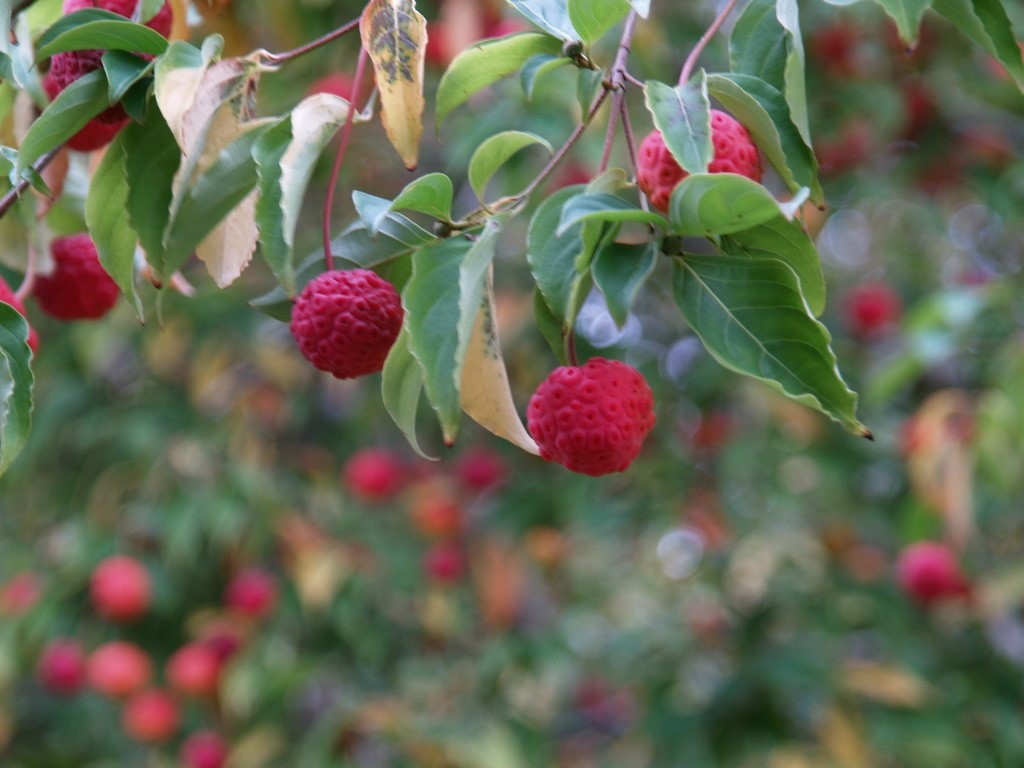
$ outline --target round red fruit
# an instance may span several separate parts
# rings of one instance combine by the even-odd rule
[[[534,393],[528,405],[528,427],[544,459],[559,463],[573,471],[593,476],[626,470],[639,453],[645,438],[655,424],[652,393],[641,373],[624,363],[597,357],[580,366],[564,366],[553,371]]]
[[[466,561],[461,549],[453,543],[447,542],[437,544],[430,548],[424,556],[423,565],[427,577],[436,582],[447,584],[456,582],[462,578],[466,569]]]
[[[24,615],[37,603],[43,592],[43,586],[39,577],[31,571],[23,571],[14,575],[0,587],[0,616],[17,616]]]
[[[941,601],[968,596],[970,592],[970,584],[960,568],[956,556],[948,546],[937,542],[921,541],[907,546],[900,554],[897,564],[897,576],[900,586],[912,599],[926,606]]]
[[[81,689],[85,682],[86,676],[85,672],[86,664],[85,654],[81,644],[72,639],[65,638],[52,641],[43,650],[37,665],[37,676],[41,684],[52,693],[65,696],[74,694]]]
[[[848,327],[854,335],[863,338],[877,337],[896,324],[902,313],[902,302],[899,295],[885,283],[865,283],[854,288],[846,297],[845,310]]]
[[[0,277],[0,301],[10,305],[24,317],[27,323],[27,315],[24,305],[16,296],[14,292],[4,280]],[[38,336],[35,330],[29,324],[27,343],[34,353],[38,351]]]
[[[760,182],[762,174],[760,159],[757,148],[747,130],[743,125],[727,114],[718,110],[711,110],[711,136],[714,149],[713,158],[708,167],[708,173],[735,173]],[[655,130],[646,137],[639,148],[637,171],[637,185],[648,197],[652,206],[663,212],[667,212],[671,195],[676,186],[689,174],[680,167],[666,145],[660,131]]]
[[[127,556],[120,555],[110,557],[98,565],[92,574],[90,582],[90,596],[95,609],[102,616],[114,622],[130,622],[142,616],[149,608],[151,596],[151,583],[147,569],[139,561]]]
[[[216,692],[220,673],[220,661],[214,650],[201,643],[191,643],[180,648],[169,658],[166,669],[166,676],[169,686],[176,692],[187,696],[204,697],[211,696]]]
[[[500,455],[484,449],[479,448],[470,451],[463,455],[456,466],[456,473],[461,485],[467,490],[473,492],[482,492],[498,486],[504,483],[507,477],[507,468],[503,459]]]
[[[177,731],[180,724],[180,711],[177,703],[167,692],[157,689],[149,689],[136,694],[125,703],[122,719],[122,725],[127,734],[138,741],[145,743],[159,743],[170,739]]]
[[[364,449],[350,457],[343,468],[343,481],[350,492],[359,499],[371,502],[387,501],[401,491],[407,478],[406,468],[400,458],[392,451],[385,449]]]
[[[275,577],[265,570],[255,567],[242,570],[236,574],[229,584],[225,594],[225,602],[228,607],[250,617],[259,618],[267,615],[272,612],[276,603],[278,587]]]
[[[390,349],[401,329],[403,314],[400,298],[393,285],[369,270],[356,269],[352,270],[333,270],[322,274],[308,283],[293,305],[290,329],[303,355],[317,368],[341,379],[355,378],[381,370]]]
[[[115,698],[124,698],[139,691],[149,684],[152,676],[152,665],[148,656],[140,647],[132,643],[121,641],[112,641],[100,646],[90,654],[87,664],[87,675],[90,686],[95,690],[105,695]]]
[[[87,233],[55,238],[50,246],[55,264],[52,274],[37,277],[32,293],[42,309],[53,317],[64,320],[98,319],[110,311],[117,302],[119,290],[116,284],[100,263],[95,245]]]
[[[228,748],[226,743],[220,735],[213,731],[198,731],[189,736],[182,745],[179,755],[180,762],[186,768],[223,768],[227,760],[228,754]]]

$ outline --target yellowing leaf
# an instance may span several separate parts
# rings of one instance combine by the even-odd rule
[[[523,425],[513,402],[507,373],[501,351],[497,328],[494,318],[495,312],[489,274],[485,301],[477,317],[466,352],[460,387],[460,403],[463,411],[484,428],[533,455],[539,455],[539,449]]]
[[[893,707],[919,708],[931,692],[928,684],[920,677],[908,670],[892,666],[866,662],[848,665],[842,672],[842,686],[846,690]]]
[[[362,43],[372,61],[381,102],[381,117],[387,136],[398,152],[407,168],[411,170],[417,166],[419,146],[422,130],[424,62],[426,39],[426,20],[416,9],[414,0],[371,0],[362,14],[360,28]]]

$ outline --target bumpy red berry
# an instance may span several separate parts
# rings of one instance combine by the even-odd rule
[[[0,301],[10,305],[27,319],[26,311],[24,305],[16,296],[14,292],[4,280],[0,277]],[[35,330],[29,324],[28,337],[28,344],[34,353],[38,351],[38,336]]]
[[[711,110],[711,135],[714,148],[714,156],[708,167],[709,173],[735,173],[760,182],[762,171],[758,151],[747,129],[732,117],[718,110]],[[666,145],[660,131],[655,130],[645,138],[639,149],[637,180],[638,187],[648,196],[652,206],[667,213],[671,195],[676,186],[688,175],[678,164]]]
[[[334,270],[321,274],[307,285],[292,306],[291,331],[303,355],[317,368],[341,379],[354,378],[381,370],[390,349],[401,329],[403,314],[400,298],[394,286],[367,269]]]
[[[626,470],[639,453],[646,436],[654,426],[653,395],[643,376],[625,363],[597,357],[580,366],[564,366],[553,371],[532,396],[527,411],[529,431],[538,445],[543,458],[563,465],[573,471],[593,476]]]
[[[101,67],[102,50],[81,50],[56,53],[51,59],[49,71],[44,79],[44,88],[51,100],[80,77]],[[130,120],[120,104],[116,104],[95,117],[68,141],[68,147],[85,153],[107,145]],[[131,19],[138,0],[65,0],[63,10],[66,15],[84,9],[97,8],[110,11]],[[165,36],[171,32],[172,12],[169,3],[165,3],[158,13],[145,25]]]
[[[51,274],[37,277],[32,293],[43,310],[52,316],[62,320],[98,319],[107,313],[117,302],[119,289],[100,263],[95,245],[87,233],[55,238],[50,246],[56,267]]]
[[[964,597],[970,594],[970,584],[960,568],[956,556],[947,546],[937,542],[921,541],[910,545],[901,552],[897,565],[897,574],[900,585],[909,596],[923,605],[930,605],[940,601]]]

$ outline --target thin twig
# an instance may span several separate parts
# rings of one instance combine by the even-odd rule
[[[14,295],[17,300],[23,303],[31,293],[34,287],[38,260],[37,249],[31,241],[28,246],[26,269],[24,277]]]
[[[331,244],[331,229],[330,225],[335,193],[339,178],[342,165],[350,139],[355,116],[357,109],[358,97],[367,58],[366,48],[361,48],[356,69],[352,98],[346,120],[342,129],[340,144],[330,176],[323,211],[322,234],[326,267],[328,271],[333,270],[333,256]]]
[[[637,11],[632,10],[627,18],[608,80],[605,87],[614,92],[612,109],[611,110],[598,172],[602,173],[607,169],[611,157],[617,124],[621,117],[622,107],[625,102],[625,95],[624,86],[627,62],[638,17]]]
[[[21,197],[21,195],[30,187],[30,182],[28,178],[23,177],[20,181],[0,199],[0,219],[6,214]],[[62,145],[39,157],[31,167],[38,174],[42,172],[56,157],[64,146]]]
[[[620,105],[620,114],[625,136],[627,149],[632,167],[635,170],[637,166],[637,146],[635,141],[635,137],[627,105],[624,100]]]
[[[725,5],[688,55],[680,72],[678,84],[683,85],[689,80],[698,59],[707,45],[724,23],[728,16],[737,4],[739,0],[729,0]]]
[[[629,71],[623,71],[623,76],[626,82],[638,87],[643,88],[647,85],[645,82],[632,75]]]
[[[345,35],[359,27],[360,18],[356,18],[335,30],[311,42],[286,52],[275,54],[264,51],[261,55],[263,59],[272,64],[279,64],[289,61],[321,47]]]

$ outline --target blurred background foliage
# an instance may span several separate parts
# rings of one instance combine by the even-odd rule
[[[162,326],[139,327],[127,305],[97,324],[62,325],[33,313],[39,333],[35,423],[29,444],[0,487],[0,763],[15,768],[177,765],[184,736],[198,729],[216,729],[230,747],[229,766],[449,766],[461,768],[688,766],[990,768],[1024,765],[1024,560],[1024,414],[1021,267],[1024,256],[1024,101],[998,65],[937,18],[927,14],[919,46],[908,53],[875,4],[802,6],[812,118],[830,210],[804,212],[824,257],[831,293],[826,321],[876,441],[869,444],[721,369],[689,335],[661,281],[655,280],[624,328],[617,329],[597,294],[578,321],[583,353],[621,357],[644,372],[657,394],[659,426],[627,475],[580,478],[470,429],[451,450],[423,429],[441,462],[415,459],[380,404],[376,380],[339,383],[303,362],[285,326],[246,306],[272,285],[256,266],[232,289],[219,293],[198,266],[186,271],[197,293],[165,298]],[[41,681],[40,655],[54,638],[74,637],[86,651],[114,638],[135,642],[150,655],[159,679],[176,648],[220,634],[233,638],[214,695],[181,700],[183,728],[162,745],[143,745],[119,728],[121,704],[87,689],[60,696]],[[426,135],[422,170],[461,174],[480,139],[513,126],[561,142],[578,119],[575,74],[566,67],[538,85],[529,103],[516,77],[501,83]],[[219,31],[230,54],[292,48],[357,16],[361,2],[205,0],[192,9],[193,37]],[[534,327],[522,256],[524,228],[509,227],[498,260],[499,324],[519,405],[556,363]],[[640,24],[631,62],[634,75],[669,80],[713,14],[709,7],[654,2],[655,21]],[[918,539],[944,539],[959,556],[972,587],[969,598],[921,606],[899,588],[894,565],[901,548]],[[87,592],[93,567],[115,552],[140,559],[153,581],[153,604],[139,621],[117,626],[97,616]],[[334,228],[354,217],[347,195],[353,188],[390,197],[409,180],[378,128],[360,127],[343,177]],[[439,46],[428,65],[428,95],[450,54],[514,16],[497,2],[421,3]],[[323,76],[354,71],[357,41],[347,38],[264,77],[259,98],[265,114],[286,111]],[[273,574],[280,590],[268,616],[244,616],[223,597],[233,574],[255,565]],[[598,165],[603,131],[594,128],[552,183],[586,180]],[[72,182],[51,217],[57,231],[80,230],[81,201]],[[544,162],[526,152],[495,183],[519,189]],[[306,208],[305,248],[315,251],[326,166]],[[387,480],[376,486],[351,465],[369,449]],[[629,101],[639,134],[651,127],[635,90]],[[725,61],[721,39],[706,55],[709,71]],[[13,230],[0,247],[9,260],[19,241]],[[611,41],[592,56],[611,60]]]

